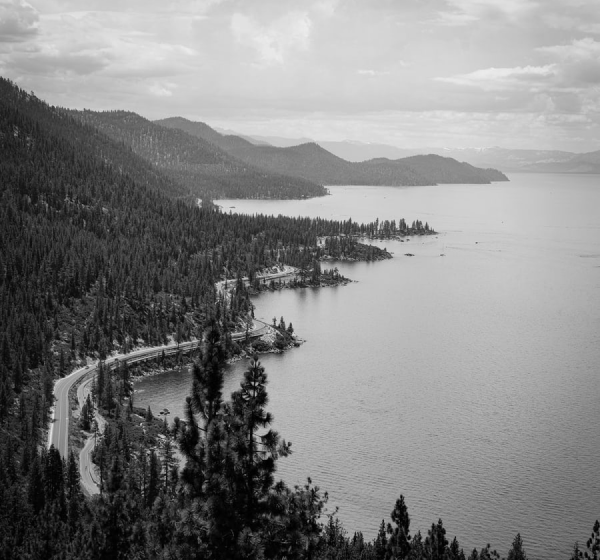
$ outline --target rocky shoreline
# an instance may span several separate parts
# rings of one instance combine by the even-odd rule
[[[247,287],[251,295],[288,289],[333,287],[346,285],[355,281],[344,276],[335,268],[320,271],[316,279],[313,270],[303,270],[286,266],[279,269],[265,271],[263,283]],[[266,333],[250,342],[233,341],[232,346],[233,352],[226,362],[231,363],[250,358],[257,354],[281,353],[304,344],[305,340],[277,326],[265,325],[268,329]],[[173,369],[191,364],[197,351],[193,351],[154,359],[136,364],[130,368],[130,378],[132,383],[141,378],[157,375]],[[319,256],[318,262],[332,263],[336,261],[347,262],[370,262],[391,259],[393,255],[384,249],[353,240],[351,251],[331,254],[327,252]],[[270,273],[273,277],[266,281]]]

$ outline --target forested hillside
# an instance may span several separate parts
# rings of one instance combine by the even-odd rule
[[[327,185],[377,185],[402,186],[431,185],[439,183],[461,183],[484,184],[500,180],[509,180],[497,170],[480,169],[453,159],[430,155],[392,160],[382,158],[359,162],[349,162],[334,155],[315,143],[309,143],[283,148],[271,146],[257,146],[237,136],[220,134],[204,123],[191,121],[178,117],[155,121],[162,126],[182,130],[199,138],[207,140],[237,158],[258,167],[280,173],[285,173]]]
[[[66,474],[57,452],[42,453],[54,380],[89,358],[102,358],[114,350],[125,351],[133,346],[163,344],[169,336],[178,340],[201,336],[207,321],[217,322],[225,356],[229,352],[227,334],[238,316],[250,312],[250,302],[242,284],[227,304],[215,291],[215,282],[227,276],[233,279],[280,261],[307,268],[319,255],[316,236],[359,231],[360,225],[317,220],[238,216],[221,213],[211,205],[201,208],[187,199],[176,182],[154,169],[132,151],[0,78],[0,554],[0,558],[115,558],[114,547],[122,546],[121,557],[129,559],[133,543],[103,537],[125,529],[120,520],[115,528],[112,516],[127,518],[126,504],[140,489],[129,486],[127,493],[115,497],[111,490],[123,489],[114,475],[107,487],[107,500],[88,504],[80,494],[76,460],[71,456]],[[120,476],[126,476],[133,451],[121,437],[127,437],[126,418],[121,425],[111,453]]]
[[[100,133],[2,80],[0,84],[1,205],[0,210],[0,279],[2,350],[0,369],[0,418],[5,416],[28,371],[39,367],[50,380],[58,366],[63,374],[69,361],[90,353],[103,353],[142,340],[147,344],[157,343],[178,329],[188,336],[216,306],[214,283],[226,273],[233,277],[250,274],[276,261],[305,267],[318,257],[317,236],[361,230],[359,224],[342,224],[318,220],[237,216],[220,213],[211,206],[200,208],[182,198],[177,182],[152,169],[146,162]]]
[[[257,360],[251,361],[239,390],[230,396],[222,394],[224,367],[232,345],[228,336],[237,319],[252,309],[244,284],[235,280],[278,262],[308,268],[322,256],[316,238],[331,235],[351,251],[352,234],[382,235],[397,228],[391,222],[360,224],[322,220],[240,216],[221,213],[210,204],[200,208],[182,194],[176,182],[106,136],[0,78],[0,559],[88,560],[138,559],[340,559],[385,560],[394,558],[465,559],[457,540],[448,539],[441,519],[424,534],[410,534],[410,517],[402,496],[396,503],[388,523],[371,542],[358,533],[350,538],[333,515],[326,515],[326,495],[311,482],[293,489],[275,480],[277,462],[290,454],[291,446],[272,429],[273,420],[268,411],[267,374]],[[61,458],[57,450],[45,448],[53,381],[88,359],[102,358],[112,351],[164,343],[168,336],[178,340],[201,336],[205,342],[193,366],[185,417],[168,424],[135,407],[129,391],[118,391],[127,381],[127,364],[99,374],[79,425],[90,424],[90,409],[103,411],[108,426],[99,437],[94,455],[102,474],[101,495],[88,499],[81,491],[77,455]],[[237,286],[228,301],[214,287],[223,277],[232,279]],[[521,539],[516,537],[509,558],[524,558]],[[473,552],[468,558],[482,560],[494,557],[489,547]],[[598,545],[600,529],[597,525],[588,550]],[[174,457],[178,447],[185,461],[180,467]]]
[[[134,113],[122,111],[95,112],[91,111],[67,111],[70,115],[84,123],[97,128],[114,140],[122,143],[144,159],[162,171],[183,187],[190,196],[202,198],[305,198],[325,195],[326,191],[320,184],[288,175],[284,169],[278,172],[258,168],[251,164],[239,160],[203,138],[191,136],[182,130],[161,127]]]
[[[486,169],[478,168],[464,162],[460,162],[455,159],[432,154],[426,155],[417,155],[404,158],[397,160],[384,160],[389,165],[404,164],[433,179],[436,183],[445,184],[479,184],[483,182],[501,181],[508,181],[507,177],[503,174],[495,169]],[[372,164],[376,161],[381,160],[372,160],[366,163]]]

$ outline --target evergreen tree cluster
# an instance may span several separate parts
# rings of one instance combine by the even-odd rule
[[[73,117],[102,131],[114,140],[122,143],[144,159],[163,171],[181,185],[193,196],[203,198],[272,198],[283,199],[322,196],[328,192],[319,184],[300,178],[261,169],[236,159],[215,145],[201,138],[192,136],[181,130],[162,127],[134,113],[123,111],[96,112],[87,110],[67,112]]]
[[[290,456],[292,446],[271,428],[274,419],[268,411],[267,373],[255,357],[250,363],[238,390],[226,401],[222,393],[226,354],[219,325],[213,321],[208,328],[200,356],[193,366],[193,385],[185,407],[185,419],[175,418],[171,425],[154,418],[153,413],[118,404],[95,448],[93,455],[99,471],[101,495],[86,500],[80,489],[78,465],[72,452],[65,463],[55,449],[36,451],[26,464],[9,452],[0,456],[0,558],[89,559],[171,559],[264,560],[268,559],[345,560],[500,560],[501,556],[488,545],[465,553],[455,536],[451,541],[440,518],[425,534],[411,534],[409,510],[402,494],[396,502],[388,523],[382,520],[378,534],[370,542],[359,532],[349,537],[335,514],[326,512],[327,496],[309,480],[305,485],[292,488],[275,478],[278,459]],[[576,546],[570,559],[598,558],[600,526],[597,521],[584,551]],[[506,556],[507,560],[527,560],[522,537],[517,534]],[[177,446],[184,458],[183,469],[174,457]],[[282,317],[277,328],[288,329]]]
[[[125,352],[134,346],[164,344],[171,335],[177,340],[190,339],[208,317],[217,315],[225,325],[231,325],[250,309],[247,290],[238,289],[230,305],[216,294],[215,282],[224,277],[241,278],[280,261],[303,267],[314,260],[317,236],[361,229],[362,225],[298,218],[230,215],[208,204],[201,208],[181,196],[182,188],[126,148],[95,129],[46,104],[2,78],[0,86],[0,267],[0,422],[7,417],[24,383],[30,388],[27,408],[32,407],[34,392],[41,409],[35,417],[43,422],[51,402],[51,380],[57,375],[64,375],[70,364],[91,354],[103,358],[115,348]],[[31,371],[37,371],[35,380],[30,378]]]
[[[375,540],[367,543],[359,533],[349,539],[334,516],[324,517],[327,496],[311,483],[291,489],[275,479],[277,460],[290,454],[291,446],[272,429],[273,419],[268,410],[267,375],[258,360],[252,361],[239,388],[227,402],[222,395],[223,371],[232,327],[252,309],[243,277],[255,278],[258,270],[280,263],[296,265],[309,276],[320,272],[319,259],[327,253],[317,240],[324,237],[337,240],[339,251],[352,251],[353,236],[378,233],[379,225],[309,219],[225,214],[209,203],[198,208],[185,187],[104,134],[0,78],[0,559],[194,559],[464,558],[456,540],[448,543],[441,520],[423,537],[409,534],[409,518],[402,497]],[[44,447],[54,380],[88,357],[105,358],[111,351],[203,336],[203,325],[209,325],[199,360],[193,367],[194,381],[184,420],[176,418],[171,426],[133,407],[129,367],[122,363],[111,369],[102,366],[80,417],[82,429],[95,430],[94,411],[101,411],[107,426],[97,437],[94,459],[100,475],[101,495],[88,500],[81,492],[77,460],[72,453],[64,462],[56,449]],[[598,558],[598,523],[587,545],[588,557]],[[235,284],[230,296],[215,287],[223,278]],[[525,558],[519,536],[508,558]],[[468,556],[475,560],[495,557],[488,547]],[[281,337],[293,334],[293,327],[280,318]],[[185,459],[181,469],[176,459],[177,448]],[[584,555],[577,547],[573,559]]]

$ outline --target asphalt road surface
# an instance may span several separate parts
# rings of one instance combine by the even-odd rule
[[[54,388],[55,405],[53,410],[48,441],[48,446],[54,445],[63,458],[67,458],[69,450],[69,393],[72,387],[83,378],[87,378],[78,388],[77,394],[80,410],[83,405],[91,382],[98,367],[98,363],[94,363],[74,371],[67,376],[56,381]],[[104,361],[105,365],[109,366],[118,361],[133,363],[160,356],[164,350],[167,355],[183,350],[187,350],[198,346],[199,340],[192,341],[149,348],[145,348],[128,353],[112,356]],[[79,455],[79,463],[81,482],[82,486],[90,495],[99,493],[99,483],[91,457],[91,453],[94,447],[94,436],[89,437]],[[260,336],[268,330],[268,324],[256,320],[253,329],[248,332],[248,336],[253,337]],[[103,417],[96,412],[96,421],[98,425],[98,433],[102,432],[105,423]],[[232,339],[236,340],[246,338],[246,333],[234,333]]]
[[[69,392],[73,385],[86,376],[91,376],[97,371],[97,363],[78,369],[67,376],[56,381],[54,389],[55,404],[51,421],[48,442],[48,446],[54,445],[63,458],[67,458],[69,449]],[[159,356],[163,351],[167,354],[191,348],[198,345],[198,340],[180,343],[150,348],[145,348],[125,354],[113,356],[105,360],[105,364],[109,365],[118,360],[132,363]]]

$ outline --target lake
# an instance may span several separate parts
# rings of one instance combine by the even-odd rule
[[[331,196],[301,201],[230,200],[217,202],[227,211],[308,216],[359,221],[390,219],[423,220],[440,232],[438,236],[377,243],[394,253],[394,259],[373,263],[335,263],[343,274],[357,282],[334,288],[287,290],[255,297],[257,319],[284,318],[307,343],[284,354],[260,357],[269,377],[270,410],[275,416],[274,428],[294,445],[292,456],[279,462],[278,475],[290,484],[303,483],[307,476],[329,494],[329,511],[339,507],[339,516],[349,534],[359,530],[372,540],[382,519],[387,522],[397,496],[404,494],[411,519],[411,535],[420,529],[423,534],[441,517],[450,539],[455,535],[466,552],[489,543],[505,556],[516,533],[520,532],[530,558],[568,558],[577,539],[583,546],[600,511],[599,451],[600,447],[600,184],[599,176],[573,175],[512,174],[510,183],[421,187],[330,187]],[[190,373],[184,369],[136,382],[136,404],[182,416],[182,404],[190,388]],[[238,362],[227,369],[226,394],[237,388],[246,362]]]

